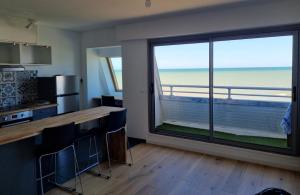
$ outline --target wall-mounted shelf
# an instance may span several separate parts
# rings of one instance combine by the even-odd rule
[[[52,61],[52,54],[51,47],[49,46],[45,46],[29,44],[17,43],[1,43],[0,41],[0,65],[51,65]]]
[[[20,64],[20,46],[19,44],[9,43],[0,43],[0,63],[3,64]]]
[[[51,64],[51,47],[46,46],[30,45],[26,45],[22,44],[20,47],[21,55],[21,61],[23,65],[32,65],[47,64]]]

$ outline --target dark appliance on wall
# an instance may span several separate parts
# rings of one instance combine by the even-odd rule
[[[3,114],[0,115],[0,128],[2,128],[15,125],[32,121],[33,114],[32,111],[20,111],[18,112]],[[1,110],[1,112],[4,111],[9,111],[8,109],[6,110]]]
[[[68,76],[64,76],[58,75],[57,76],[49,77],[38,77],[38,95],[39,99],[42,99],[50,101],[58,104],[57,107],[57,114],[61,114],[66,113],[77,111],[79,110],[79,83],[77,77],[73,75]]]

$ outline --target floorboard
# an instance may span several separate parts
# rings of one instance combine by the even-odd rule
[[[113,175],[110,180],[106,180],[87,173],[82,174],[82,178],[85,195],[117,194],[128,195],[158,195],[163,194],[180,195],[184,194],[189,195],[197,194],[226,195],[252,195],[266,188],[271,187],[282,188],[293,194],[300,194],[300,174],[295,172],[248,163],[232,160],[201,154],[179,150],[148,144],[139,144],[132,148],[134,163],[132,167],[124,165],[113,165]],[[58,189],[53,189],[46,195],[61,195],[68,194]],[[66,184],[71,185],[75,181],[71,181]]]

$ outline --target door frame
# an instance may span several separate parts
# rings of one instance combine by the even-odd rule
[[[300,135],[299,127],[300,123],[300,117],[299,113],[300,109],[299,101],[300,87],[300,76],[298,79],[296,75],[300,75],[299,60],[300,52],[299,48],[300,42],[299,38],[300,34],[300,24],[295,25],[291,25],[262,28],[250,29],[203,34],[183,36],[162,38],[150,39],[148,41],[148,59],[149,69],[148,67],[149,75],[148,79],[149,93],[148,99],[149,113],[149,132],[152,133],[172,136],[197,140],[214,143],[244,148],[289,155],[293,155],[298,156],[300,153],[300,138],[297,139]],[[293,115],[292,120],[293,121],[291,139],[288,139],[291,144],[291,148],[286,149],[267,146],[262,145],[258,145],[227,140],[221,140],[213,137],[213,70],[213,44],[215,41],[240,39],[266,37],[278,36],[282,35],[293,35],[294,39],[293,44],[293,55],[292,78],[292,83],[291,87],[296,89],[294,96],[295,96],[292,106]],[[154,47],[157,46],[182,44],[195,43],[200,43],[203,42],[209,42],[209,90],[209,118],[210,134],[209,139],[200,137],[194,137],[158,131],[155,127],[155,112],[154,83]]]

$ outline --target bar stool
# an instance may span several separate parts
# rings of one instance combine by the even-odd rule
[[[114,96],[102,96],[101,99],[101,105],[103,106],[107,106],[116,107],[115,103],[115,99]]]
[[[44,129],[42,133],[42,144],[38,147],[39,159],[39,164],[40,178],[39,176],[41,190],[41,194],[44,195],[44,179],[54,175],[54,179],[48,179],[48,182],[53,184],[58,187],[71,192],[76,192],[79,194],[83,194],[83,189],[81,179],[78,173],[78,163],[74,145],[75,133],[75,123],[71,123],[65,125],[54,127]],[[74,162],[75,186],[75,188],[66,187],[62,185],[57,182],[57,156],[59,153],[69,149],[71,149],[73,154]],[[44,176],[43,171],[43,162],[42,160],[46,157],[51,157],[51,163],[54,156],[54,170]],[[77,177],[79,180],[81,189],[81,193],[77,192]]]
[[[119,111],[110,112],[110,114],[108,117],[107,125],[106,130],[106,148],[108,156],[109,170],[110,178],[111,176],[111,171],[112,173],[111,165],[111,161],[109,147],[109,136],[113,134],[117,133],[123,130],[127,131],[126,130],[126,117],[127,109],[123,109],[125,110]],[[128,164],[130,167],[133,163],[133,159],[132,155],[131,148],[129,148],[130,157],[131,159],[131,163]],[[126,141],[128,145],[128,138],[126,133]]]

